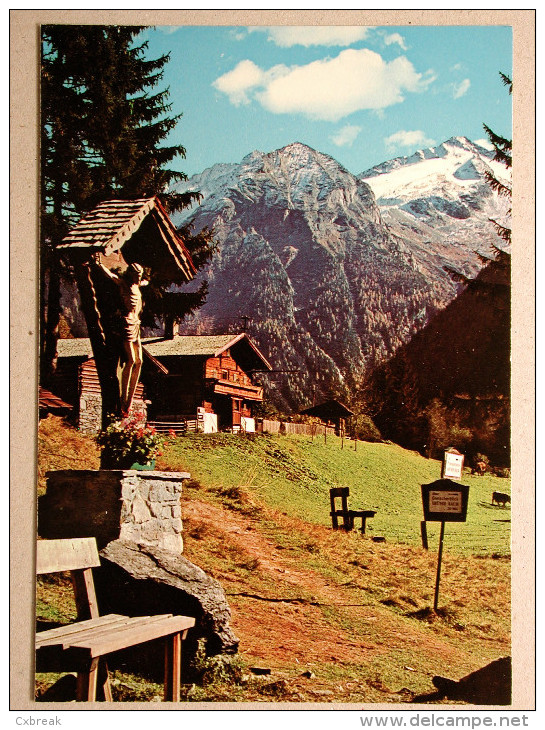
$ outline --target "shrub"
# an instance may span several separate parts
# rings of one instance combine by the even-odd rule
[[[197,651],[190,663],[189,671],[192,680],[203,686],[217,683],[236,684],[240,684],[243,679],[243,668],[241,660],[238,656],[228,656],[223,654],[212,656],[206,655],[205,641],[199,638]]]
[[[366,414],[360,414],[351,418],[352,422],[353,435],[360,440],[370,442],[382,442],[382,437],[380,432],[371,418],[371,417]]]
[[[134,463],[146,464],[162,454],[166,439],[153,428],[147,425],[142,414],[134,414],[123,419],[112,423],[96,437],[97,443],[102,449],[102,464],[112,468],[126,468]]]

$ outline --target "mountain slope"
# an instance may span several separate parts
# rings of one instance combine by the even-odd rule
[[[498,240],[487,214],[498,210],[482,179],[473,182],[471,166],[485,165],[483,154],[468,142],[461,146],[449,142],[432,152],[421,153],[420,162],[449,162],[461,181],[459,195],[471,196],[464,202],[469,216],[460,217],[453,193],[438,190],[437,175],[425,190],[413,184],[412,199],[406,186],[401,191],[393,176],[417,179],[418,162],[394,161],[356,178],[332,158],[297,142],[268,154],[253,152],[238,164],[216,165],[184,183],[185,189],[199,189],[204,196],[201,205],[173,218],[177,226],[191,221],[197,230],[206,225],[214,229],[220,247],[204,275],[211,282],[207,303],[185,327],[185,332],[214,332],[240,329],[243,315],[250,318],[247,330],[277,370],[298,371],[268,379],[269,394],[281,408],[301,408],[329,395],[346,396],[375,367],[389,358],[457,294],[458,286],[445,270],[446,265],[473,276],[483,265],[476,251],[486,254]],[[424,195],[448,201],[452,210],[431,201],[423,214],[414,213]],[[377,198],[385,207],[380,210],[371,186],[383,186]]]
[[[510,459],[510,256],[503,254],[483,269],[461,294],[405,345],[401,347],[392,359],[375,370],[367,384],[367,398],[373,417],[383,436],[409,448],[420,450],[431,456],[439,456],[442,449],[454,445],[469,456],[484,452],[497,465],[508,466]]]

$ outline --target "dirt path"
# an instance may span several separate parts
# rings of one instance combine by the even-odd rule
[[[240,641],[240,653],[250,664],[267,668],[290,679],[290,686],[299,699],[325,697],[345,702],[363,699],[370,702],[405,702],[416,694],[432,691],[431,677],[436,674],[458,678],[478,668],[475,658],[451,630],[441,637],[428,623],[411,620],[362,591],[366,572],[360,569],[362,579],[339,582],[339,573],[330,577],[304,563],[300,551],[287,548],[269,535],[263,521],[192,498],[183,505],[185,540],[190,552],[195,546],[190,534],[204,525],[209,538],[213,536],[219,545],[238,554],[252,569],[246,579],[214,561],[213,567],[202,565],[223,584],[232,610],[232,626]],[[284,518],[285,533],[307,530],[311,548],[315,541],[322,547],[331,537],[331,530]],[[375,551],[368,549],[367,560],[374,571],[388,563],[388,547]],[[491,648],[491,653],[503,654],[499,646]],[[382,668],[383,663],[391,666],[388,675]],[[364,688],[359,678],[363,673],[366,677]],[[314,679],[305,679],[305,672]]]

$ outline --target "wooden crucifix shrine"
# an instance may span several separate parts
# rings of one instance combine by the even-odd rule
[[[155,284],[161,286],[188,283],[194,276],[196,270],[185,244],[177,233],[164,208],[157,197],[132,200],[111,200],[103,202],[82,218],[64,239],[58,249],[74,270],[101,389],[103,426],[129,411],[133,394],[138,383],[141,364],[140,317],[142,302],[140,291],[145,270],[149,270]],[[121,363],[121,379],[117,371]]]

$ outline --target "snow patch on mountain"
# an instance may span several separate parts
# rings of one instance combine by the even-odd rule
[[[483,184],[485,170],[502,180],[507,180],[505,168],[492,160],[493,153],[463,137],[455,137],[436,147],[420,151],[408,157],[397,158],[361,173],[358,177],[368,183],[373,191],[380,206],[403,205],[410,200],[434,196],[442,189],[443,197],[455,198],[471,189],[477,184]]]

